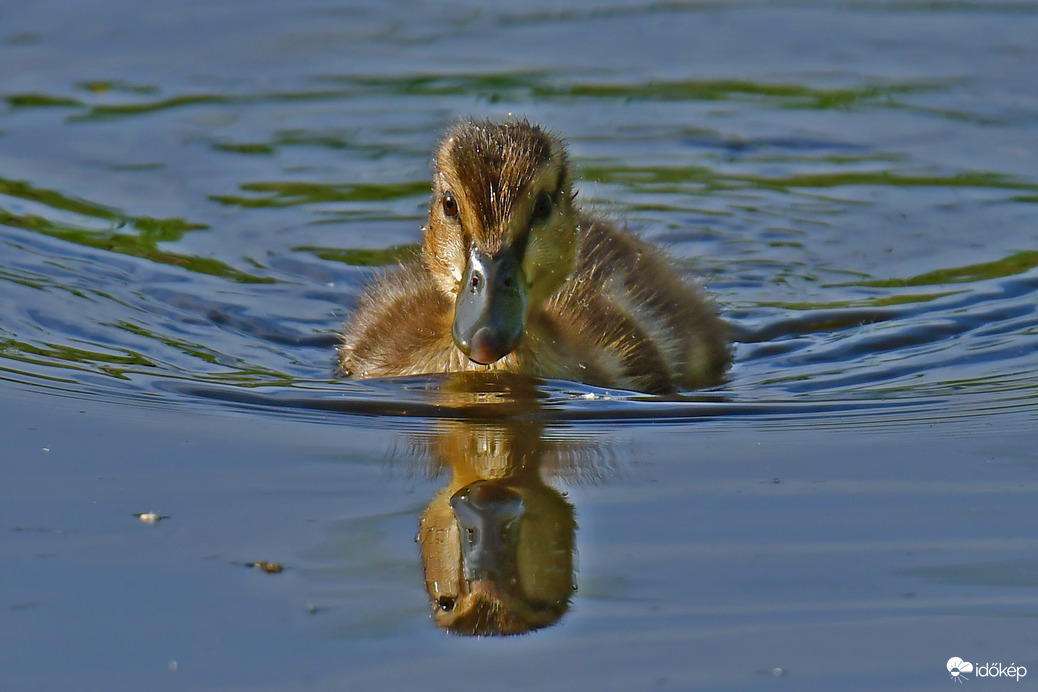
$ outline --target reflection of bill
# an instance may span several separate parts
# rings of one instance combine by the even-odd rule
[[[546,484],[541,473],[574,477],[594,476],[603,451],[595,444],[579,440],[544,439],[542,422],[508,417],[497,420],[446,420],[427,438],[415,441],[415,450],[427,455],[434,471],[449,470],[451,480],[436,495],[420,518],[419,540],[425,580],[436,624],[452,633],[463,635],[505,635],[522,633],[555,624],[568,609],[575,589],[574,564],[575,511],[559,491]]]
[[[436,496],[422,517],[419,535],[426,584],[437,624],[453,633],[473,635],[516,634],[553,624],[567,611],[575,587],[573,574],[574,512],[560,494],[531,474],[518,478],[477,480],[458,488],[454,481]]]

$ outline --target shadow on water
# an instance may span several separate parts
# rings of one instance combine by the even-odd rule
[[[772,417],[827,416],[846,414],[874,415],[877,410],[894,408],[903,409],[921,406],[921,402],[866,402],[849,400],[837,401],[799,402],[790,400],[761,402],[732,400],[721,392],[670,396],[666,398],[618,390],[608,390],[566,381],[528,380],[528,386],[537,388],[540,401],[537,407],[501,402],[491,408],[443,396],[443,392],[470,385],[493,386],[500,379],[487,372],[402,378],[349,385],[349,394],[344,393],[342,386],[310,387],[304,393],[294,388],[268,391],[178,382],[163,383],[161,388],[200,399],[208,399],[231,407],[313,419],[326,413],[379,417],[385,426],[396,426],[406,429],[421,425],[421,421],[468,421],[521,419],[549,423],[585,422],[590,423],[677,423],[752,416],[765,420]]]

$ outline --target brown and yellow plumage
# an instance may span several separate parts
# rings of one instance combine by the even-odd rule
[[[432,197],[421,259],[378,277],[360,299],[339,348],[339,372],[350,377],[381,377],[473,370],[500,370],[655,393],[706,386],[719,382],[730,360],[725,325],[711,304],[677,274],[658,250],[604,219],[582,212],[573,205],[572,182],[566,149],[556,137],[522,120],[499,123],[466,120],[449,129],[436,153]]]

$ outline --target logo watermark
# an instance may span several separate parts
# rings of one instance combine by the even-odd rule
[[[973,664],[958,657],[952,657],[947,662],[947,669],[952,679],[961,683],[963,679],[970,679],[966,675],[973,672]]]
[[[951,657],[947,662],[946,666],[951,679],[960,683],[971,680],[971,675],[976,678],[1003,678],[1014,679],[1018,682],[1027,675],[1027,668],[1012,663],[1007,666],[998,662],[979,663],[975,664],[958,657]]]

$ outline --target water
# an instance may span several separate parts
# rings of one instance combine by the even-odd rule
[[[1038,8],[1029,3],[545,3],[498,9],[469,4],[182,3],[172,7],[106,0],[85,4],[43,2],[0,9],[0,332],[1,491],[0,687],[14,689],[371,689],[375,687],[583,689],[931,689],[944,683],[948,658],[1034,666],[1034,613],[1038,612],[1035,425],[1038,409],[1038,91]],[[578,172],[581,202],[626,219],[711,289],[739,334],[730,378],[722,387],[669,400],[554,381],[530,389],[499,381],[477,395],[447,378],[345,383],[332,377],[335,334],[375,265],[391,264],[414,248],[428,196],[428,161],[441,129],[458,115],[502,117],[520,113],[567,136]],[[473,475],[502,475],[527,506],[558,513],[556,555],[572,542],[576,588],[554,624],[519,639],[446,636],[433,624],[416,534],[420,517]],[[507,480],[507,460],[520,455],[538,465],[544,479]],[[259,559],[283,563],[280,575],[243,567]],[[151,527],[132,515],[150,510],[170,517]],[[549,569],[561,588],[564,560]]]

